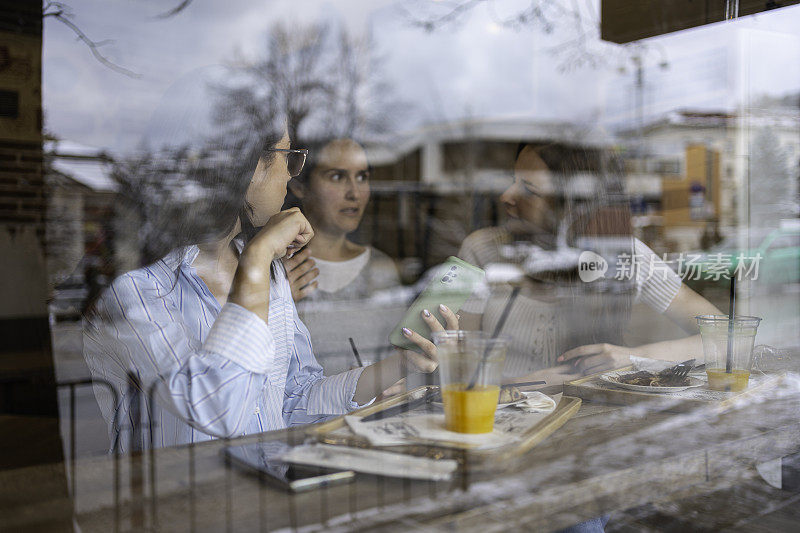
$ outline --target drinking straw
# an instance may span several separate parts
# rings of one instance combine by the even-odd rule
[[[359,367],[363,367],[364,366],[354,342],[353,338],[349,336],[349,341],[355,358]]]
[[[502,312],[498,322],[495,328],[491,339],[496,339],[499,335],[508,317],[511,308],[520,291],[520,286],[514,286],[510,296]],[[471,390],[474,388],[481,371],[487,360],[489,352],[489,346],[487,346],[479,363],[474,372],[466,389],[467,390]]]
[[[730,279],[730,294],[728,334],[727,344],[726,365],[726,373],[732,374],[734,329],[735,313],[735,274]]]

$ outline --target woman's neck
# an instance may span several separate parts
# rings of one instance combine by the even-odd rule
[[[235,229],[224,238],[214,242],[198,244],[199,253],[193,265],[198,274],[221,305],[225,303],[238,263],[238,259],[231,247],[231,242],[237,230]]]
[[[313,238],[308,245],[314,258],[330,261],[344,261],[352,259],[364,252],[364,247],[346,239],[346,233],[332,233],[321,230],[316,230]]]
[[[230,250],[230,241],[227,237],[221,240],[209,243],[198,244],[198,248],[199,252],[198,257],[202,257],[204,261],[217,261],[227,256],[227,251]]]

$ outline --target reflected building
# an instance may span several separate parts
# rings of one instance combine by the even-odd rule
[[[49,140],[44,143],[45,179],[47,190],[47,219],[46,223],[48,276],[50,284],[78,286],[86,281],[86,270],[96,266],[103,256],[114,253],[113,232],[106,224],[111,218],[117,187],[111,176],[113,162],[110,156],[101,150],[69,141]]]
[[[724,233],[735,227],[760,223],[746,212],[744,207],[754,202],[759,192],[771,187],[784,190],[784,194],[765,200],[774,205],[782,200],[793,199],[796,210],[798,170],[800,163],[800,132],[797,127],[800,113],[794,94],[781,99],[763,100],[761,105],[752,107],[746,114],[692,110],[677,110],[645,125],[642,132],[649,155],[626,160],[628,189],[634,200],[636,225],[641,229],[646,240],[659,243],[660,252],[677,252],[700,248],[702,236],[708,225],[718,223]],[[770,149],[776,154],[775,167],[786,171],[781,183],[765,183],[764,170],[752,164],[748,167],[740,167],[741,152],[752,161]],[[632,145],[638,142],[639,128],[622,130],[617,134],[623,143]],[[784,217],[797,217],[788,205]]]
[[[470,119],[429,125],[387,142],[367,144],[368,157],[373,167],[371,206],[360,231],[365,242],[379,238],[382,249],[400,261],[405,281],[413,281],[422,271],[457,253],[464,238],[476,229],[500,224],[505,216],[497,199],[511,182],[513,164],[520,143],[553,147],[565,166],[569,166],[571,197],[578,199],[591,195],[598,187],[597,172],[601,165],[601,153],[611,149],[614,143],[608,134],[598,127],[567,122],[551,122],[513,118]]]
[[[60,503],[49,506],[46,513],[37,513],[31,524],[38,529],[71,530],[71,512],[61,435],[59,429],[59,413],[46,300],[48,295],[45,262],[45,225],[47,209],[47,191],[43,172],[41,79],[42,32],[41,1],[20,1],[0,3],[0,258],[0,293],[0,336],[4,339],[0,348],[0,433],[4,437],[0,446],[0,472],[56,462],[45,477],[27,477],[28,493],[18,489],[17,499],[6,498],[0,510],[3,516],[29,503],[28,498],[35,493],[37,498],[56,498]]]
[[[44,185],[42,171],[42,120],[41,75],[42,33],[41,2],[20,2],[3,8],[0,17],[0,155],[0,223],[20,229],[28,228],[34,231],[42,243],[44,239]]]

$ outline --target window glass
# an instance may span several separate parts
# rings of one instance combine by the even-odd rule
[[[0,2],[0,305],[0,334],[8,341],[0,354],[0,427],[20,440],[0,470],[62,464],[54,491],[69,500],[66,527],[103,522],[94,511],[111,514],[113,496],[95,501],[93,468],[117,452],[131,460],[131,477],[175,488],[190,483],[173,472],[201,472],[173,464],[156,480],[135,469],[148,449],[207,450],[201,442],[272,432],[293,439],[310,425],[421,387],[445,385],[449,378],[431,335],[437,329],[461,329],[507,339],[506,354],[486,386],[545,381],[548,393],[583,398],[586,417],[600,401],[563,384],[628,367],[640,357],[668,366],[692,359],[708,368],[749,372],[751,387],[787,372],[780,398],[761,398],[767,407],[795,398],[800,367],[800,271],[797,267],[800,160],[800,1],[784,2],[409,0],[167,2],[47,1]],[[660,411],[650,420],[623,410],[630,400],[608,382],[614,414],[586,426],[600,433],[633,416],[629,433],[603,436],[598,452],[553,434],[570,458],[543,450],[578,501],[582,486],[607,485],[608,469],[621,464],[612,443],[619,437],[624,455],[669,464],[678,448],[715,463],[715,449],[740,449],[739,437],[763,431],[751,418],[705,440],[704,427],[668,440],[669,428],[716,424],[702,407],[677,420]],[[758,317],[757,336],[737,368],[713,358],[740,346],[700,338],[703,315]],[[334,496],[309,511],[281,499],[276,528],[312,529],[330,517],[375,506],[358,501],[347,509]],[[675,495],[654,487],[649,508],[625,509],[623,495],[609,496],[614,505],[570,509],[571,516],[648,514],[647,528],[658,529],[653,505]],[[747,522],[706,511],[707,519],[686,528],[727,529]],[[709,391],[710,375],[699,369],[696,402],[730,397],[731,390]],[[506,486],[547,478],[533,451],[520,464],[541,469]],[[570,518],[558,509],[539,521],[547,529],[568,527]],[[129,529],[158,528],[159,517],[135,517]],[[257,529],[251,522],[221,525],[211,520],[207,529]],[[217,465],[217,449],[197,459]],[[640,461],[628,467],[648,473],[651,465]],[[352,494],[382,493],[362,485]],[[476,384],[456,382],[467,396]],[[419,496],[415,484],[403,498]],[[749,503],[766,499],[755,490]]]

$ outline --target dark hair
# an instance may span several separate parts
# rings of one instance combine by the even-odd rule
[[[219,109],[232,109],[231,102],[227,101],[224,106],[214,100],[211,73],[220,73],[216,67],[213,71],[202,69],[181,80],[164,98],[170,104],[162,111],[157,110],[149,144],[159,143],[158,150],[144,149],[135,156],[123,159],[115,165],[112,175],[119,185],[113,222],[117,239],[125,240],[138,256],[127,258],[125,268],[113,268],[115,277],[127,270],[152,264],[177,249],[223,237],[240,219],[243,232],[250,237],[255,232],[251,220],[252,209],[246,201],[246,194],[260,157],[270,163],[275,153],[264,150],[277,144],[283,134],[283,117],[273,117],[268,123],[260,124],[219,114]],[[90,287],[90,297],[85,308],[89,310],[103,286]],[[183,96],[199,86],[204,91],[202,95]],[[216,107],[215,113],[197,107],[199,103]]]
[[[115,176],[124,187],[119,199],[122,208],[138,222],[135,240],[140,251],[139,266],[151,264],[175,249],[219,238],[230,232],[237,220],[241,221],[243,231],[251,237],[254,229],[251,222],[252,208],[246,201],[247,190],[260,157],[270,162],[275,153],[263,151],[265,147],[272,146],[281,138],[277,133],[268,134],[240,131],[232,143],[219,139],[211,139],[198,151],[186,148],[164,150],[154,156],[147,155],[117,166]]]

